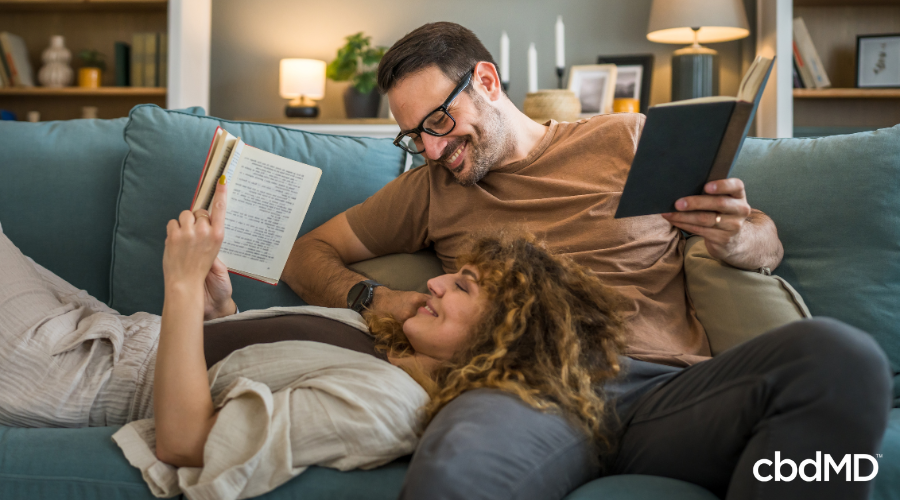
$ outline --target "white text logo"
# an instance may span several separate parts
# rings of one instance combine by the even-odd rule
[[[846,454],[838,463],[828,454],[824,454],[824,463],[821,451],[816,453],[816,458],[803,460],[798,466],[792,459],[781,459],[781,452],[775,452],[775,460],[761,459],[756,462],[753,468],[754,477],[761,482],[767,482],[772,480],[788,482],[795,479],[798,474],[805,482],[820,481],[829,481],[829,475],[832,469],[837,477],[843,470],[847,481],[851,481],[851,454]],[[852,471],[853,481],[870,481],[878,474],[878,463],[873,456],[866,454],[853,454],[852,459]],[[861,460],[868,460],[872,465],[874,470],[868,475],[860,476],[860,466]],[[763,467],[772,468],[764,471]],[[813,474],[806,474],[812,469]],[[785,468],[789,473],[785,475]],[[769,475],[762,475],[768,471]]]

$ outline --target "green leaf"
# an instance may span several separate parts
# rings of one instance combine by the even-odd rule
[[[376,86],[376,73],[371,71],[358,74],[354,77],[352,85],[362,94],[367,94],[373,91]]]

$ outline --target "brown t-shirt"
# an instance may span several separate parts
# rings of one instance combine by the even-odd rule
[[[378,255],[413,252],[432,245],[447,272],[455,272],[455,257],[465,250],[466,238],[474,233],[513,227],[529,231],[546,241],[554,252],[566,255],[595,272],[606,283],[631,300],[627,311],[629,332],[627,355],[638,359],[683,367],[710,356],[707,338],[686,297],[683,264],[684,240],[680,232],[659,215],[618,219],[613,218],[633,158],[644,121],[643,114],[611,114],[570,123],[550,122],[548,132],[525,159],[491,171],[473,187],[461,187],[447,168],[423,166],[403,174],[362,203],[346,211],[350,227],[368,249]]]

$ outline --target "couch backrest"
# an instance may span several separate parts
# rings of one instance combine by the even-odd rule
[[[167,222],[189,207],[216,127],[220,126],[251,146],[318,167],[323,174],[298,236],[320,225],[344,210],[363,201],[401,173],[405,165],[405,153],[393,145],[391,140],[316,134],[265,124],[229,121],[159,108],[153,105],[141,105],[132,109],[124,134],[128,152],[123,164],[121,189],[117,206],[111,272],[110,305],[124,314],[140,311],[161,313],[163,298],[163,278],[161,265]],[[304,304],[283,282],[275,287],[232,274],[235,301],[244,309]]]
[[[768,214],[775,222],[785,249],[784,261],[774,272],[787,280],[803,297],[813,315],[834,317],[865,331],[873,336],[888,355],[895,374],[900,374],[900,125],[877,131],[812,139],[747,139],[731,176],[744,180],[750,205]],[[900,405],[900,375],[896,375],[894,387],[896,403]]]
[[[66,280],[103,301],[109,299],[109,270],[112,252],[112,238],[122,163],[128,149],[123,137],[126,118],[111,120],[77,120],[35,123],[0,121],[0,221],[4,232],[23,252]]]

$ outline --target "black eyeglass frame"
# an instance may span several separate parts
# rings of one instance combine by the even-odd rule
[[[456,125],[456,121],[449,112],[448,108],[458,96],[470,83],[473,77],[475,69],[474,68],[468,72],[454,89],[442,105],[427,114],[416,128],[400,132],[393,142],[394,145],[412,154],[420,154],[426,150],[417,151],[412,151],[402,144],[401,141],[404,137],[414,133],[420,136],[424,133],[437,137],[446,136],[454,130]],[[439,111],[443,112],[453,123],[449,130],[444,133],[439,133],[424,127],[424,123],[430,116]]]

